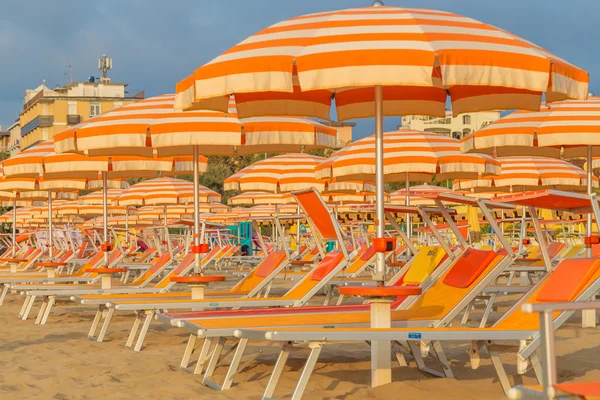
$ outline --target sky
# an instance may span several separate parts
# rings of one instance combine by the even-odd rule
[[[130,92],[145,90],[147,96],[174,92],[175,83],[188,75],[195,69],[259,30],[279,21],[304,14],[370,5],[371,0],[99,0],[92,2],[77,0],[1,0],[0,5],[0,123],[5,129],[18,117],[26,89],[33,89],[45,80],[48,87],[62,86],[70,63],[74,81],[87,80],[89,76],[99,76],[97,60],[103,53],[113,58],[113,69],[109,74],[113,82],[128,83]],[[597,26],[600,4],[598,0],[384,0],[386,5],[438,9],[462,14],[499,27],[519,35],[553,52],[590,73],[591,79],[590,89],[600,95],[600,54],[597,50],[600,42],[600,30]],[[372,134],[373,122],[370,118],[356,121],[355,139]],[[400,122],[399,118],[385,118],[386,130],[393,130]]]

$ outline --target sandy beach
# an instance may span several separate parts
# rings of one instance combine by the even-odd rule
[[[56,306],[46,326],[34,325],[33,320],[21,321],[16,318],[22,300],[15,295],[10,295],[0,311],[0,399],[139,399],[183,399],[208,397],[218,399],[260,399],[278,352],[274,346],[268,349],[252,364],[240,374],[232,389],[224,392],[217,392],[202,385],[199,377],[180,371],[179,364],[187,339],[184,331],[154,323],[147,337],[145,349],[139,354],[125,348],[124,344],[133,320],[132,315],[116,314],[107,342],[98,343],[88,340],[86,335],[94,315],[94,309],[63,302]],[[392,384],[373,389],[369,385],[369,347],[365,342],[326,345],[305,394],[307,399],[397,399],[437,398],[454,399],[506,399],[489,360],[483,355],[480,369],[472,370],[468,364],[467,343],[446,344],[445,348],[457,379],[453,380],[430,377],[419,372],[411,361],[408,367],[394,366]],[[580,329],[580,315],[576,315],[557,335],[559,380],[588,380],[600,378],[597,362],[600,357],[600,332],[596,329]],[[276,393],[277,398],[289,398],[305,359],[305,353],[292,355]],[[512,375],[516,374],[515,353],[508,353],[502,358]],[[511,382],[533,384],[535,380],[531,371]],[[216,373],[218,382],[222,379],[225,369],[220,367]],[[505,309],[509,302],[505,302],[500,309]]]

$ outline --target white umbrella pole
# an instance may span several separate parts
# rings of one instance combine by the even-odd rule
[[[587,191],[588,195],[591,195],[593,191],[593,167],[592,146],[588,144],[587,149]],[[582,327],[596,327],[597,318],[596,317],[596,310],[593,309],[589,310],[582,310]],[[591,213],[588,213],[587,217],[586,236],[591,238],[592,234],[592,228],[593,218]],[[586,256],[591,259],[592,256],[592,250],[591,245],[586,250]],[[595,221],[599,224],[600,224],[600,221]]]
[[[102,185],[103,207],[103,247],[105,247],[104,256],[104,266],[109,268],[109,256],[110,246],[108,246],[109,241],[108,236],[108,210],[107,205],[108,201],[107,192],[107,172],[103,170],[102,175]]]
[[[13,251],[12,256],[15,257],[16,249],[16,221],[16,195],[13,199],[13,203],[12,218],[13,222],[12,227],[12,243]]]
[[[129,229],[128,210],[128,206],[126,206],[125,209],[125,242],[128,247],[129,247]]]
[[[409,173],[407,170],[405,180],[406,199],[405,202],[406,206],[410,206],[411,203],[410,198],[410,186]],[[407,236],[409,240],[412,240],[412,223],[410,213],[406,213],[406,230]],[[410,249],[408,245],[407,246],[407,255],[410,255]]]
[[[193,175],[194,197],[194,232],[193,236],[194,240],[194,272],[198,274],[201,272],[201,260],[199,251],[200,243],[200,230],[199,207],[199,169],[198,160],[199,154],[197,145],[193,145]]]
[[[593,164],[592,153],[592,146],[587,146],[587,194],[591,195],[593,191],[592,187],[593,179],[593,169],[592,162]],[[593,221],[592,214],[588,213],[587,217],[586,236],[591,238],[592,234],[592,225]],[[585,255],[589,258],[593,257],[592,256],[592,250],[590,246],[586,250],[587,254]]]
[[[384,176],[383,131],[383,86],[375,86],[375,114],[376,148],[376,238],[384,238],[385,232],[384,197]],[[374,280],[381,282],[385,282],[385,253],[379,251],[376,256],[376,264]]]
[[[53,231],[52,227],[53,223],[52,218],[52,193],[50,189],[48,192],[48,241],[47,239],[48,247],[48,259],[50,262],[52,258],[53,248],[52,250],[53,241],[52,237]]]

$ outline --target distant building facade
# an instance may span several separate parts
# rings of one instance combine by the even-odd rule
[[[353,129],[356,125],[356,123],[350,122],[345,122],[323,121],[319,121],[321,124],[329,126],[337,130],[337,142],[335,148],[338,149],[344,147],[353,141]]]
[[[76,82],[63,87],[57,87],[51,90],[43,84],[35,89],[26,91],[24,105],[19,117],[20,129],[20,148],[24,149],[40,141],[52,139],[54,135],[81,122],[117,107],[134,102],[144,97],[143,91],[130,96],[126,95],[126,84],[118,84],[107,82]]]
[[[418,116],[414,115],[402,117],[402,121],[401,126],[416,130],[439,133],[459,139],[469,134],[478,130],[500,118],[500,111],[494,111],[477,112],[460,114],[456,117],[452,117],[452,111],[446,110],[446,117],[444,118],[425,116]]]
[[[20,143],[21,137],[20,120],[18,119],[7,129],[9,133],[9,139],[6,151],[9,152],[11,158],[16,155],[20,152]]]

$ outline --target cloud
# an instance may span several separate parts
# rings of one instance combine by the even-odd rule
[[[329,10],[369,5],[371,0],[310,0],[294,1],[272,0],[181,0],[175,1],[153,0],[108,0],[93,2],[70,0],[3,0],[0,5],[0,54],[2,61],[2,74],[0,78],[0,124],[9,124],[18,116],[25,90],[36,87],[45,78],[50,86],[62,84],[70,62],[75,80],[85,80],[91,75],[98,76],[97,58],[106,53],[114,59],[114,69],[110,74],[114,81],[129,83],[131,90],[146,90],[147,95],[173,92],[175,83],[189,74],[196,68],[250,35],[276,22],[299,15]],[[596,17],[600,11],[600,2],[573,0],[566,2],[551,2],[540,0],[515,0],[493,1],[469,0],[456,1],[444,0],[384,0],[385,4],[409,7],[442,9],[471,17],[502,28],[524,37],[590,72],[592,77],[600,74],[600,57],[594,49],[600,39],[600,31],[596,27]],[[356,131],[359,136],[372,134],[372,120],[359,121]],[[386,129],[394,129],[400,118],[386,118]],[[600,86],[593,80],[590,88],[600,94]]]

